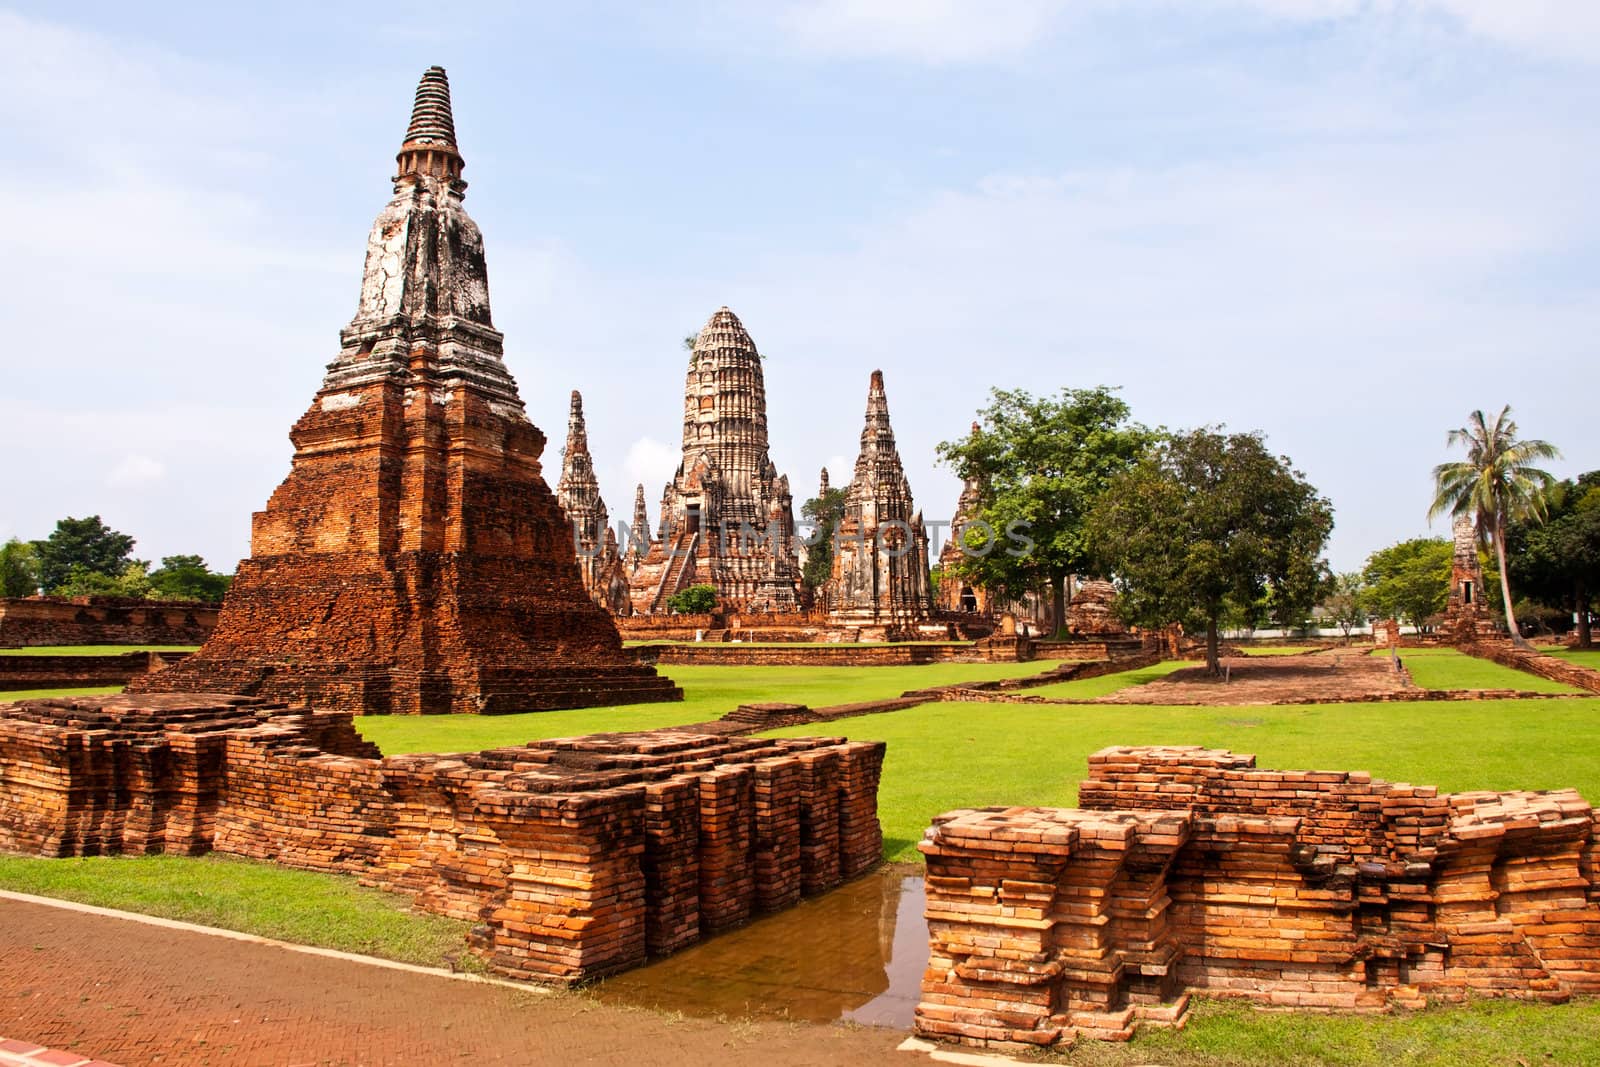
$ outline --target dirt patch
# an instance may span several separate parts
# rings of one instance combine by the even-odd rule
[[[914,1059],[890,1055],[906,1034],[892,1029],[755,1022],[720,1023],[600,1004],[583,994],[547,994],[453,981],[6,900],[0,903],[0,1033],[137,1067],[144,1064],[227,1065],[434,1063],[504,1064],[567,1063],[698,1067],[707,1063],[760,1062],[765,1067],[808,1064],[877,1064]]]
[[[1368,648],[1338,649],[1313,654],[1277,657],[1223,657],[1224,677],[1208,677],[1203,666],[1182,669],[1142,685],[1128,687],[1101,698],[1095,703],[1160,705],[1165,704],[1237,705],[1293,703],[1309,700],[1363,701],[1387,699],[1413,689],[1408,674],[1396,670],[1390,658],[1371,656]]]

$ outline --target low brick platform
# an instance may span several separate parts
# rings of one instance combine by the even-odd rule
[[[113,687],[125,686],[135,677],[155,671],[182,660],[188,653],[136,651],[109,655],[44,655],[24,654],[0,656],[0,692],[70,688]]]
[[[1085,1037],[1126,1039],[1140,1023],[1181,1024],[1190,992],[1237,997],[1285,1008],[1370,1010],[1478,995],[1563,1001],[1574,993],[1600,993],[1600,815],[1574,791],[1440,794],[1434,788],[1382,782],[1360,772],[1261,771],[1250,756],[1197,748],[1108,748],[1090,757],[1090,778],[1080,786],[1081,809],[1001,808],[954,811],[938,817],[924,839],[931,952],[916,1024],[923,1035],[985,1047],[1043,1046]]]
[[[559,739],[459,756],[413,755],[384,758],[355,732],[349,713],[289,708],[244,697],[201,694],[46,700],[0,706],[0,849],[52,856],[129,852],[226,853],[358,876],[369,884],[408,893],[426,910],[478,921],[471,946],[504,975],[571,984],[623,969],[852,878],[878,864],[883,842],[875,805],[885,746],[826,737],[772,740],[675,730]]]

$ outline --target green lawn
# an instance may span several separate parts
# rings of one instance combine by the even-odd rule
[[[34,655],[67,656],[104,656],[146,651],[165,652],[195,652],[199,646],[157,645],[72,645],[68,646],[35,646],[16,648],[0,648],[0,656],[30,656]]]
[[[1593,669],[1600,670],[1600,648],[1592,649],[1566,649],[1550,650],[1552,654],[1569,661]]]
[[[1466,1005],[1381,1016],[1264,1012],[1242,1004],[1200,999],[1183,1031],[1144,1030],[1132,1043],[1081,1042],[1069,1052],[1054,1054],[1050,1060],[1092,1067],[1112,1067],[1156,1063],[1172,1067],[1359,1067],[1379,1064],[1412,1067],[1510,1067],[1515,1066],[1600,1064],[1600,999],[1581,998],[1565,1005],[1526,1004],[1503,1000],[1481,1000]]]
[[[1063,806],[1074,805],[1089,753],[1110,745],[1192,744],[1256,754],[1262,768],[1364,770],[1391,780],[1436,785],[1447,791],[1576,788],[1592,803],[1600,800],[1600,698],[1565,701],[1509,701],[1226,707],[987,704],[940,704],[829,723],[828,731],[857,739],[889,742],[879,804],[889,860],[919,862],[915,846],[934,815],[952,808],[1020,804]],[[817,731],[797,726],[775,734],[796,737]]]
[[[816,707],[895,697],[908,690],[966,681],[990,680],[1036,674],[1056,665],[1045,660],[1023,663],[962,663],[883,667],[697,666],[664,666],[660,669],[685,689],[684,702],[535,713],[505,716],[372,716],[357,718],[358,729],[386,753],[475,751],[541,739],[605,731],[641,730],[713,720],[743,704],[754,702],[790,702]]]
[[[0,855],[0,888],[170,918],[283,940],[432,966],[448,966],[446,955],[461,956],[470,923],[411,911],[406,897],[360,886],[352,877],[304,871],[229,857],[138,856],[61,859]]]
[[[1420,688],[1432,690],[1488,689],[1507,689],[1545,693],[1577,693],[1578,689],[1448,648],[1400,649],[1402,663]]]
[[[37,690],[9,691],[0,692],[0,703],[32,699],[89,695],[115,694],[122,692],[122,687],[92,687],[86,688]]]
[[[1032,688],[1022,691],[1029,695],[1035,695],[1053,699],[1087,700],[1094,699],[1131,686],[1144,684],[1178,670],[1197,665],[1193,662],[1180,661],[1164,661],[1148,667],[1086,679],[1076,680]]]

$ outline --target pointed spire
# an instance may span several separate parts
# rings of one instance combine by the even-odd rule
[[[581,393],[577,390],[572,390],[570,398],[567,449],[570,453],[574,448],[587,452],[586,424],[583,411]]]
[[[864,433],[870,432],[877,428],[887,429],[889,425],[889,416],[883,376],[881,370],[874,370],[871,375]]]
[[[447,75],[442,67],[432,66],[423,74],[416,91],[413,111],[403,144],[397,157],[400,178],[433,177],[458,183],[464,164],[456,140]]]
[[[828,469],[824,466],[821,470],[820,477],[819,498],[826,496],[830,486],[830,477]]]
[[[722,348],[732,348],[742,350],[753,356],[757,355],[754,343],[741,321],[725,304],[712,315],[697,336],[693,347],[695,353]]]
[[[633,536],[641,542],[648,543],[652,538],[646,506],[645,493],[642,483],[637,485],[634,505],[633,528]]]

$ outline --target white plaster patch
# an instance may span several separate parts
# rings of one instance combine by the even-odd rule
[[[441,405],[447,405],[453,401],[455,395],[453,390],[433,390],[430,395],[434,403]]]
[[[362,394],[353,392],[324,396],[320,401],[321,410],[326,412],[344,410],[356,407],[362,402]]]
[[[515,421],[526,421],[526,414],[520,406],[498,401],[490,401],[489,406],[491,411],[504,418]]]

